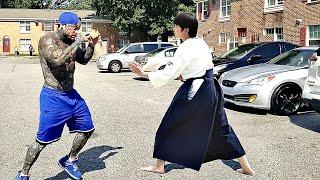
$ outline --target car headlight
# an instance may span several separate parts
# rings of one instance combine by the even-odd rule
[[[100,57],[98,58],[98,62],[100,62],[104,60],[102,59],[104,58]]]
[[[266,76],[250,80],[251,81],[247,81],[247,84],[244,85],[260,85],[260,86],[274,79],[275,77],[275,75],[269,75],[267,76]]]

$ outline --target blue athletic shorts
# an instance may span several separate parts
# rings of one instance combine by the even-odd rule
[[[92,121],[90,112],[85,102],[75,89],[71,90],[73,91],[63,92],[59,91],[45,87],[43,87],[40,96],[40,117],[39,128],[37,134],[37,142],[48,144],[60,139],[65,123],[68,126],[70,133],[75,132],[89,132],[95,129]]]

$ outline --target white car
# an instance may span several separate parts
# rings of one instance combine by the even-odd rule
[[[147,54],[144,56],[136,56],[135,61],[136,62],[140,63],[142,66],[144,71],[154,71],[164,69],[167,63],[173,58],[174,54],[177,49],[177,47],[172,47],[170,48],[160,48]]]
[[[320,112],[320,47],[312,56],[309,60],[309,67],[308,76],[305,83],[302,97],[304,101],[310,105],[314,108],[316,112]]]
[[[296,113],[302,103],[302,92],[308,73],[308,60],[319,47],[301,47],[286,52],[274,58],[266,64],[260,64],[243,67],[228,71],[221,75],[219,80],[224,94],[225,101],[241,106],[250,107],[261,109],[269,110],[281,115],[291,115]]]
[[[121,71],[123,69],[128,68],[128,64],[132,62],[134,62],[135,57],[139,55],[144,55],[152,51],[161,47],[168,47],[175,46],[175,44],[166,42],[141,42],[139,43],[135,43],[129,44],[119,50],[115,53],[111,53],[100,56],[96,63],[97,64],[97,68],[101,70],[108,70],[111,72],[117,73]]]

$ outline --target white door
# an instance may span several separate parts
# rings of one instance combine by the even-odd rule
[[[135,57],[139,55],[143,55],[147,54],[143,52],[143,48],[142,44],[134,44],[130,46],[122,53],[124,54],[122,54],[124,62],[123,67],[126,68],[128,67],[128,63],[134,62]]]

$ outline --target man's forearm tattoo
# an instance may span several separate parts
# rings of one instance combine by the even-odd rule
[[[74,139],[72,147],[70,152],[69,157],[76,157],[77,155],[84,146],[85,145],[87,141],[90,137],[92,135],[93,131],[89,131],[91,132],[81,132],[77,133],[77,134]]]
[[[22,170],[23,174],[28,174],[31,167],[32,166],[39,156],[40,152],[44,149],[46,145],[45,144],[41,144],[38,142],[33,142],[35,143],[31,144],[27,151],[27,152],[24,163],[23,168]]]

